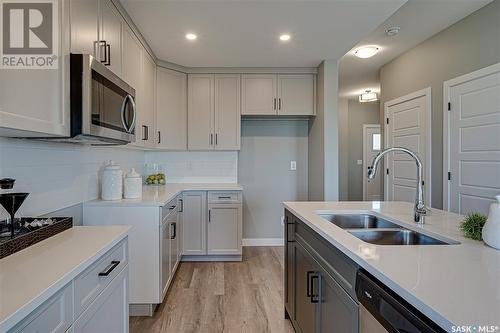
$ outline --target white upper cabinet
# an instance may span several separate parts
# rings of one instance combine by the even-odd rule
[[[101,0],[101,25],[100,34],[101,36],[99,44],[101,61],[107,66],[116,74],[120,76],[122,71],[122,23],[123,19],[113,4],[110,0]]]
[[[74,53],[90,54],[99,59],[99,51],[100,49],[98,44],[99,38],[99,27],[100,23],[99,16],[100,8],[99,10],[100,0],[70,0],[71,12],[71,52]]]
[[[214,128],[214,74],[190,74],[188,77],[188,150],[213,150],[215,145]]]
[[[277,111],[277,76],[274,74],[245,74],[241,76],[242,91],[241,95],[242,100],[241,107],[241,115],[276,115]]]
[[[70,131],[69,120],[69,69],[70,35],[69,23],[70,13],[69,2],[65,0],[58,1],[60,26],[57,37],[54,42],[58,47],[57,69],[18,69],[14,68],[0,69],[0,135],[16,137],[69,136]]]
[[[215,150],[240,150],[240,130],[241,126],[240,105],[240,74],[215,74]]]
[[[146,134],[145,147],[152,148],[156,145],[155,126],[155,103],[156,81],[156,64],[145,50],[143,53],[143,81],[140,99],[141,100],[142,108],[141,113],[142,127],[146,129]]]
[[[298,75],[294,74],[246,74],[242,76],[242,104],[241,114],[257,116],[276,115],[305,116],[311,116],[315,114],[315,95],[316,77],[312,74],[302,74]]]
[[[156,112],[156,126],[157,148],[168,150],[187,150],[187,75],[179,72],[166,69],[161,67],[157,67]]]
[[[278,115],[315,115],[315,75],[306,74],[304,75],[278,75]]]

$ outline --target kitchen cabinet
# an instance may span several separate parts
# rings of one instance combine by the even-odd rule
[[[59,30],[54,42],[57,46],[58,65],[57,69],[22,69],[0,68],[0,136],[19,137],[49,137],[70,136],[69,83],[70,26],[69,27],[70,11],[69,1],[65,0],[57,1],[59,8],[59,15],[58,19],[60,23]]]
[[[143,51],[142,62],[142,84],[139,90],[138,101],[138,107],[139,121],[136,125],[138,135],[136,141],[140,141],[145,148],[154,148],[157,141],[155,133],[155,102],[156,80],[156,64],[146,51]]]
[[[242,251],[242,242],[241,238],[242,232],[242,209],[241,204],[209,204],[208,211],[207,252],[208,255],[241,255]]]
[[[188,150],[239,150],[240,144],[240,74],[190,74],[188,77]]]
[[[184,206],[183,211],[183,255],[206,255],[206,228],[207,206],[207,191],[190,191],[183,194],[183,202]]]
[[[285,233],[286,242],[285,253],[285,314],[291,321],[297,332],[359,332],[359,305],[356,299],[354,290],[357,265],[324,240],[311,229],[306,226],[290,212],[285,211],[286,228]]]
[[[112,71],[119,76],[121,76],[122,70],[122,24],[124,25],[123,19],[111,0],[100,0],[101,17],[100,26],[100,38],[99,40],[100,56],[101,61]]]
[[[182,225],[183,231],[183,255],[182,260],[186,261],[193,260],[241,260],[242,248],[242,206],[241,191],[186,191],[183,196],[183,213],[182,217],[183,221]]]
[[[128,332],[129,327],[128,294],[128,246],[127,237],[97,259],[92,262],[76,277],[63,287],[10,330],[7,333],[31,332]]]
[[[186,74],[160,67],[157,67],[156,98],[156,135],[157,137],[156,148],[168,150],[187,150],[187,76]]]
[[[129,328],[128,290],[128,269],[126,268],[120,272],[106,288],[99,297],[95,299],[89,307],[85,311],[75,322],[71,330],[76,333],[111,332],[128,332]]]
[[[241,114],[251,116],[310,116],[315,115],[316,93],[316,76],[313,74],[244,74],[241,79],[242,83],[242,105]]]
[[[100,0],[70,0],[71,14],[71,52],[76,53],[89,54],[97,58],[100,56],[100,48],[98,42],[100,39],[99,35],[100,25]]]

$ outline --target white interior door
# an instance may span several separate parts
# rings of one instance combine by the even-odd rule
[[[385,142],[385,147],[404,147],[410,149],[418,155],[424,167],[424,186],[426,203],[430,204],[431,200],[430,182],[431,168],[431,147],[430,143],[431,133],[430,117],[431,113],[431,92],[430,87],[385,103],[384,107],[386,118],[385,131],[386,135]],[[387,154],[385,161],[386,170],[385,183],[385,200],[414,202],[416,193],[417,170],[415,161],[408,154],[402,153]]]
[[[366,176],[369,168],[370,168],[373,160],[381,150],[382,146],[381,131],[380,125],[376,124],[372,124],[368,125],[363,125],[363,200],[368,201],[379,201],[382,199],[381,190],[381,173],[377,173],[375,179],[371,180]]]
[[[446,174],[444,206],[456,213],[465,214],[472,211],[477,211],[484,214],[488,213],[490,203],[494,201],[494,196],[500,194],[500,63],[483,69],[451,80],[444,83],[445,105],[449,111],[445,115],[445,136],[444,141],[449,150],[445,150],[445,167],[450,173],[450,178]],[[449,102],[449,106],[445,102]]]

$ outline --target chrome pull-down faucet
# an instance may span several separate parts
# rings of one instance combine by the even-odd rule
[[[371,168],[369,168],[367,176],[370,179],[374,179],[376,175],[377,169],[381,159],[388,153],[393,152],[402,152],[406,153],[412,157],[415,161],[417,166],[417,182],[416,195],[414,209],[414,221],[417,223],[425,223],[423,218],[427,213],[427,209],[425,208],[424,197],[423,169],[422,163],[419,157],[412,151],[406,148],[400,147],[391,147],[393,148],[388,148],[380,152],[373,160]]]

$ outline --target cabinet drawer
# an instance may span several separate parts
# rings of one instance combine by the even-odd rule
[[[174,212],[178,211],[178,198],[175,198],[162,207],[162,220],[166,219],[172,212]]]
[[[70,283],[44,303],[19,324],[8,332],[10,333],[19,332],[49,332],[53,333],[64,332],[69,328],[73,321],[73,299],[72,284]]]
[[[127,264],[128,259],[127,242],[124,240],[118,244],[103,256],[95,263],[83,272],[74,280],[75,296],[75,317],[78,317],[89,305],[104,289],[113,279]]]
[[[241,192],[220,192],[210,191],[208,195],[208,203],[240,203],[241,201]]]

